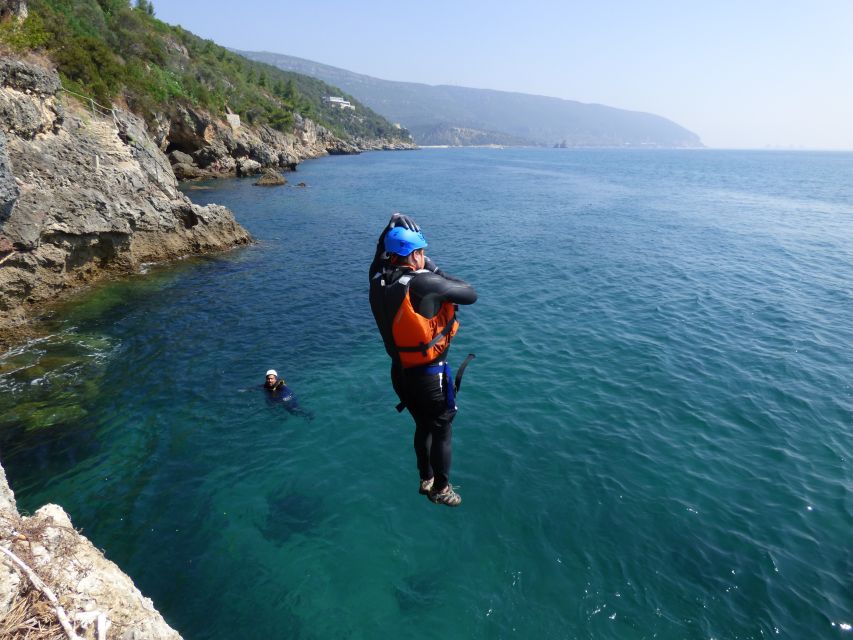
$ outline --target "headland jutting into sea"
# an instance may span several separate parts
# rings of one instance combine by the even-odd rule
[[[0,57],[0,350],[5,351],[44,332],[39,320],[57,300],[106,277],[137,272],[143,264],[226,250],[253,242],[251,237],[225,206],[197,206],[178,190],[178,180],[294,171],[302,160],[333,154],[355,154],[366,150],[415,148],[415,144],[398,139],[343,139],[307,118],[297,117],[293,132],[282,132],[268,126],[246,126],[234,115],[222,120],[203,110],[180,105],[152,132],[138,115],[114,106],[106,107],[87,97],[63,89],[57,70],[38,58]],[[79,629],[107,622],[138,639],[178,637],[127,577],[76,531],[60,506],[48,505],[29,518],[20,517],[0,466],[0,545],[25,558],[47,583],[78,585],[61,593],[70,614],[88,612],[70,623]],[[23,593],[45,598],[14,563],[0,563],[0,617],[20,613]],[[89,570],[79,572],[80,564],[67,561],[71,556],[87,558]]]

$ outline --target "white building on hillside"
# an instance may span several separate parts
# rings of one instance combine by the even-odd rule
[[[322,99],[333,106],[344,109],[355,109],[355,107],[348,101],[338,96],[326,96]]]

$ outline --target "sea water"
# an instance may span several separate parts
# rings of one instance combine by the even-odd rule
[[[214,182],[186,191],[195,202],[227,204],[258,243],[226,254],[147,269],[147,274],[98,287],[58,314],[52,335],[0,359],[0,445],[4,465],[24,511],[56,501],[105,554],[127,572],[185,638],[852,638],[853,610],[853,154],[834,153],[504,149],[444,149],[331,158],[303,163],[286,188],[255,188],[251,179]],[[369,310],[367,269],[383,224],[398,209],[417,218],[429,242],[428,253],[441,268],[474,284],[481,299],[460,311],[461,328],[449,358],[455,366],[472,351],[454,424],[452,481],[465,501],[457,510],[435,505],[419,494],[410,416],[395,412],[386,356]],[[278,369],[310,417],[267,404],[259,387],[268,368]]]

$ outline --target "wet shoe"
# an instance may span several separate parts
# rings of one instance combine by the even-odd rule
[[[428,495],[433,486],[434,478],[431,478],[427,480],[420,480],[419,493],[422,495]]]
[[[440,492],[429,491],[428,497],[431,502],[438,504],[442,504],[453,507],[460,505],[462,501],[461,496],[454,491],[451,485],[448,485]]]

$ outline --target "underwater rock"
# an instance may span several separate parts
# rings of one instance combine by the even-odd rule
[[[87,411],[78,404],[74,403],[65,405],[58,404],[54,398],[49,401],[42,402],[38,401],[18,404],[8,417],[12,421],[23,425],[26,431],[31,432],[55,427],[80,421],[88,415]]]
[[[316,497],[311,497],[303,494],[290,492],[278,494],[267,498],[268,508],[268,514],[262,533],[266,539],[279,544],[284,544],[293,534],[304,534],[318,525],[322,519],[323,511]]]

